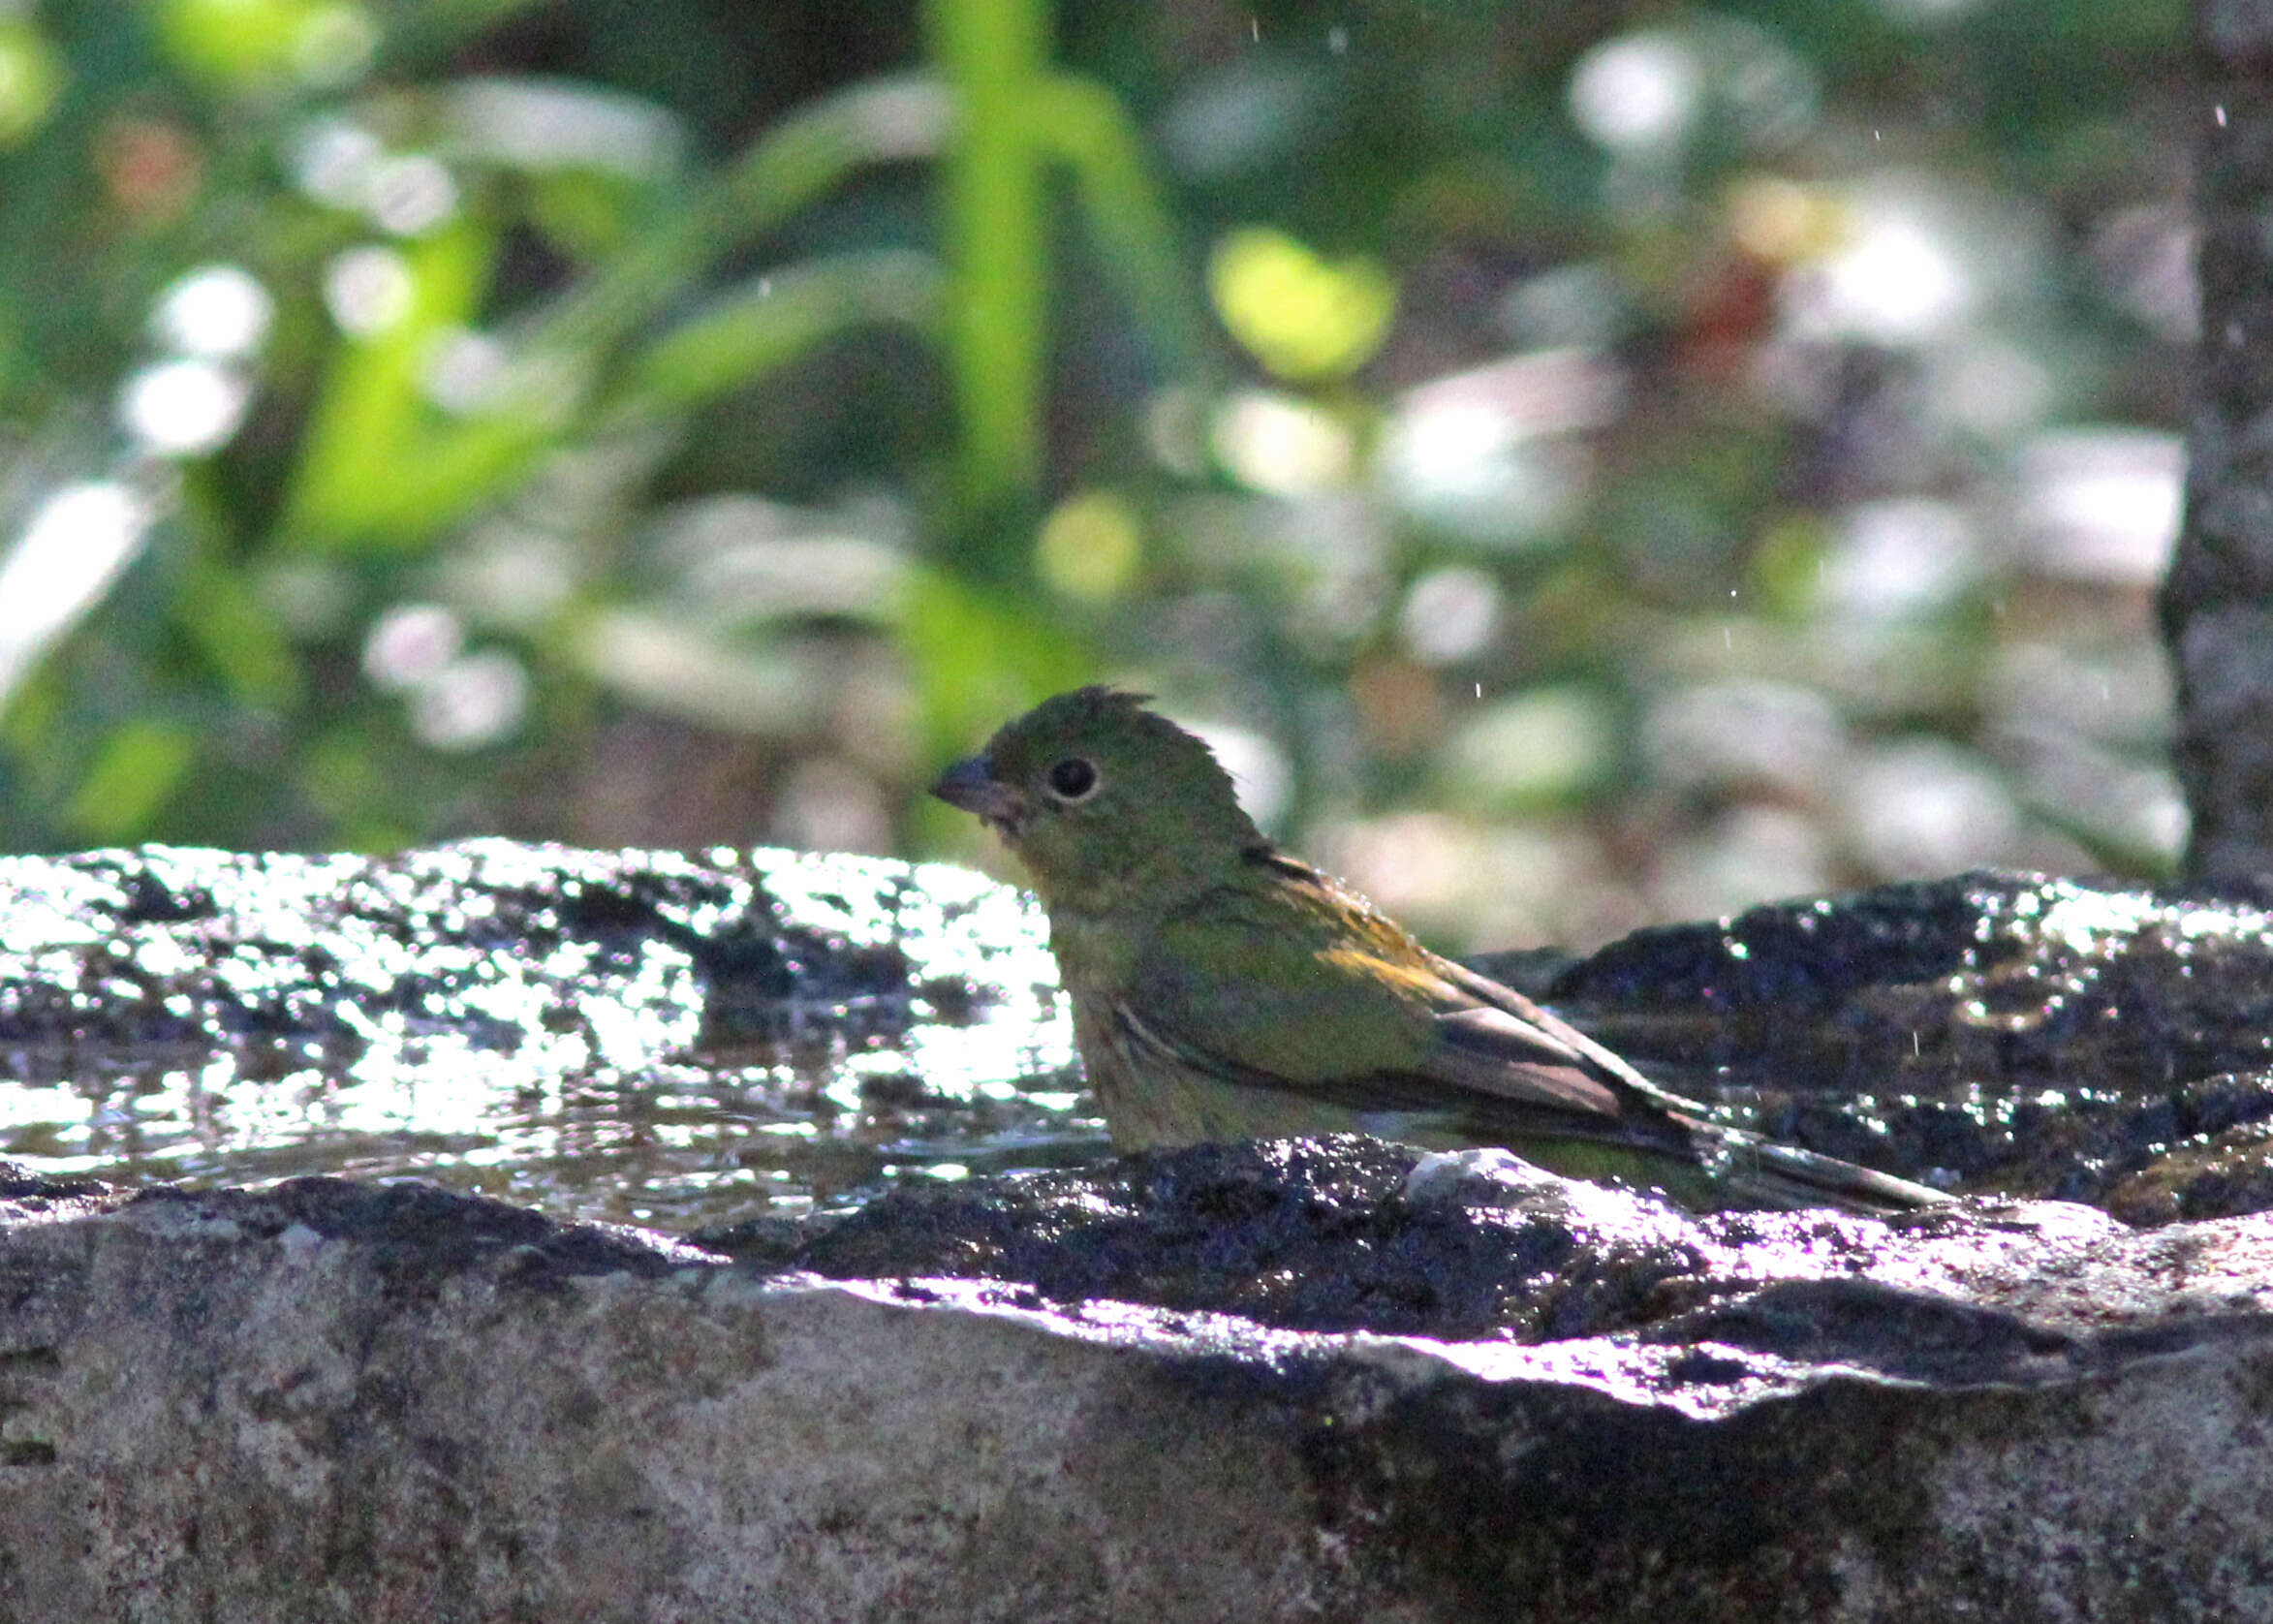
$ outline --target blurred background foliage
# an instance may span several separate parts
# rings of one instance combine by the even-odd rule
[[[2177,527],[2184,369],[2194,326],[2182,8],[2172,0],[1766,0],[1697,6],[1035,0],[0,0],[0,847],[37,851],[148,839],[249,847],[387,847],[482,831],[599,845],[785,844],[995,859],[979,832],[919,795],[939,764],[1047,691],[1109,676],[1211,733],[1267,826],[1452,946],[1596,942],[1639,922],[1985,862],[2158,874],[2183,843],[2149,597]]]

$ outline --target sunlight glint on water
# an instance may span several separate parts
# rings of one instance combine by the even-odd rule
[[[40,866],[47,891],[9,884],[40,859],[0,860],[0,900],[21,952],[0,953],[0,982],[63,991],[100,1013],[127,987],[178,983],[162,1015],[193,1033],[218,1008],[291,1006],[302,1030],[148,1044],[96,1039],[0,1050],[0,1153],[37,1172],[142,1182],[256,1183],[314,1172],[377,1178],[414,1175],[570,1215],[684,1230],[856,1200],[903,1176],[1059,1161],[1095,1141],[1094,1127],[1077,1118],[1071,1041],[1040,921],[1017,894],[959,868],[769,851],[694,859],[626,856],[635,881],[685,880],[672,933],[652,929],[626,938],[503,921],[519,891],[584,895],[563,865],[619,859],[480,842],[421,857],[465,871],[375,886],[411,918],[440,902],[439,923],[371,928],[360,907],[320,925],[309,915],[369,878],[360,858],[238,859],[199,853],[164,854],[223,894],[219,920],[95,928],[103,889]],[[720,1018],[720,998],[751,999],[749,988],[714,986],[698,955],[749,921],[770,896],[779,927],[825,962],[794,966],[790,994],[754,999],[748,1031]],[[895,972],[875,990],[806,996],[863,953]],[[323,998],[298,980],[304,959],[332,966]]]

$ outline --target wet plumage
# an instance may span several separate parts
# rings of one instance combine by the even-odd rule
[[[981,754],[950,767],[933,793],[983,818],[1025,864],[1045,910],[1084,1067],[1116,1143],[1123,1148],[1354,1129],[1436,1147],[1501,1144],[1564,1173],[1660,1188],[1693,1204],[1837,1205],[1869,1212],[1910,1209],[1945,1199],[1915,1184],[1710,1123],[1697,1105],[1658,1088],[1619,1057],[1514,991],[1436,954],[1356,894],[1270,844],[1237,804],[1231,782],[1202,742],[1126,694],[1095,686],[1058,697],[1002,727]]]

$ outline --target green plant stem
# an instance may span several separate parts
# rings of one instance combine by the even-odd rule
[[[1046,350],[1046,254],[1043,185],[1035,140],[1034,97],[1048,76],[1049,12],[1043,0],[928,0],[923,12],[930,56],[954,90],[955,113],[941,178],[942,236],[953,283],[946,339],[960,417],[960,494],[967,513],[983,516],[1039,486],[1043,467],[1042,361]]]

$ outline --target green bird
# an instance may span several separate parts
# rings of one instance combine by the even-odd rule
[[[1661,1190],[1696,1207],[1829,1205],[1884,1214],[1947,1201],[1926,1187],[1710,1122],[1701,1107],[1654,1085],[1626,1061],[1510,988],[1432,953],[1365,900],[1267,841],[1236,801],[1232,781],[1199,739],[1147,708],[1143,697],[1093,685],[1050,700],[998,730],[981,754],[950,766],[931,793],[992,826],[1028,870],[1044,910],[1088,1081],[1119,1148],[1357,1130],[1434,1148],[1504,1145],[1562,1174]]]

